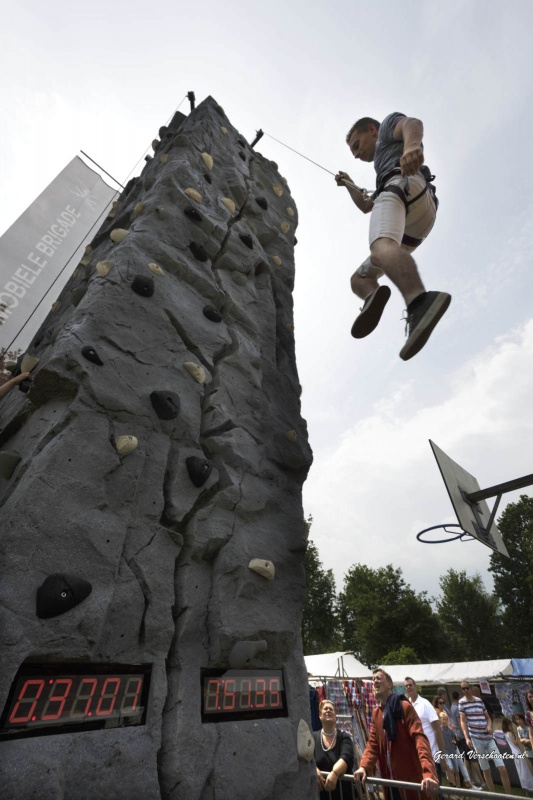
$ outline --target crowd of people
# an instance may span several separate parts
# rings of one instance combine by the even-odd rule
[[[505,794],[512,794],[508,771],[494,737],[493,713],[481,697],[478,689],[465,680],[461,682],[462,698],[457,691],[452,692],[450,704],[446,688],[440,687],[432,702],[421,696],[414,678],[406,677],[404,682],[405,694],[395,693],[391,676],[379,667],[373,674],[373,693],[378,703],[373,712],[369,738],[359,764],[350,735],[337,729],[335,706],[330,700],[320,702],[319,715],[323,729],[314,733],[316,770],[321,799],[342,797],[340,781],[343,775],[353,773],[354,780],[364,784],[368,776],[374,776],[377,767],[382,778],[419,784],[422,796],[430,800],[437,798],[445,776],[450,787],[495,791],[490,762],[496,767]],[[528,796],[533,792],[533,688],[526,691],[526,711],[513,714],[513,719],[503,718],[501,728],[511,752],[521,786]],[[416,800],[417,792],[401,792],[392,787],[387,800]]]

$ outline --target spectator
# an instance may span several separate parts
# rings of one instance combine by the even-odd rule
[[[438,714],[441,725],[443,738],[445,743],[446,751],[446,759],[448,781],[452,785],[457,786],[460,772],[465,788],[471,789],[472,785],[470,781],[468,772],[458,750],[452,730],[449,724],[449,719],[446,711],[442,711]],[[453,778],[448,774],[449,770],[452,770]]]
[[[517,734],[520,742],[524,749],[525,754],[530,763],[532,772],[533,770],[533,750],[529,736],[525,716],[522,712],[515,712],[513,719],[517,728]]]
[[[448,694],[446,688],[441,686],[437,690],[437,695],[443,702],[443,709],[450,718],[450,708],[448,704]]]
[[[512,724],[510,720],[504,717],[502,721],[502,730],[513,755],[514,762],[516,767],[520,784],[528,796],[533,790],[533,775],[530,771],[529,767],[525,760],[517,738],[512,728]]]
[[[469,755],[467,746],[460,723],[460,718],[458,702],[459,700],[459,692],[453,690],[452,695],[452,701],[450,721],[451,728],[455,736],[458,752],[461,754],[463,763],[469,774],[469,779],[473,789],[481,790],[483,781],[480,769],[474,755]],[[463,774],[461,769],[461,776]]]
[[[417,712],[423,727],[424,732],[428,738],[433,756],[436,761],[437,774],[440,782],[442,778],[442,769],[439,761],[435,759],[437,751],[445,752],[445,747],[440,724],[437,713],[429,701],[419,695],[416,683],[411,677],[406,677],[404,683],[407,696]]]
[[[528,689],[526,692],[525,703],[526,701],[526,712],[525,716],[529,735],[531,748],[533,749],[533,689]]]
[[[319,705],[319,716],[322,726],[322,730],[313,732],[313,736],[315,740],[315,752],[314,756],[316,764],[318,786],[320,790],[320,800],[326,800],[342,797],[341,789],[338,785],[339,778],[347,772],[353,770],[354,760],[354,749],[352,740],[348,733],[336,730],[336,713],[333,703],[328,700],[322,700]],[[322,776],[321,772],[329,772],[326,778]]]

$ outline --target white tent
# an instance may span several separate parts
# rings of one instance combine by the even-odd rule
[[[371,678],[372,674],[372,670],[365,666],[355,658],[352,652],[338,652],[327,654],[304,656],[307,671],[309,676],[316,678],[344,678],[348,679],[361,678]]]

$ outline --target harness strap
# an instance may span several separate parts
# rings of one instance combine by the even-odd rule
[[[404,234],[401,243],[415,248],[419,246],[425,240],[421,239],[418,239],[414,237]]]
[[[385,186],[380,190],[378,191],[377,196],[383,192],[391,192],[397,195],[401,199],[405,206],[407,211],[408,211],[410,205],[414,203],[424,195],[428,190],[428,183],[426,183],[422,191],[418,194],[412,199],[408,200],[406,194],[402,188],[394,184]]]

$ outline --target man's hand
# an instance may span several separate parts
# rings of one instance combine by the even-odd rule
[[[404,151],[404,152],[400,159],[401,174],[404,177],[412,176],[416,173],[424,162],[424,156],[423,149],[419,146],[414,146]]]
[[[342,171],[340,171],[335,175],[335,179],[338,186],[345,186],[346,182],[354,184],[350,176],[346,173]]]
[[[430,797],[437,797],[439,790],[439,782],[431,778],[426,778],[421,781],[421,790],[426,793]]]
[[[367,776],[366,769],[362,767],[360,767],[355,771],[353,775],[354,781],[359,782],[364,786],[366,779]]]

